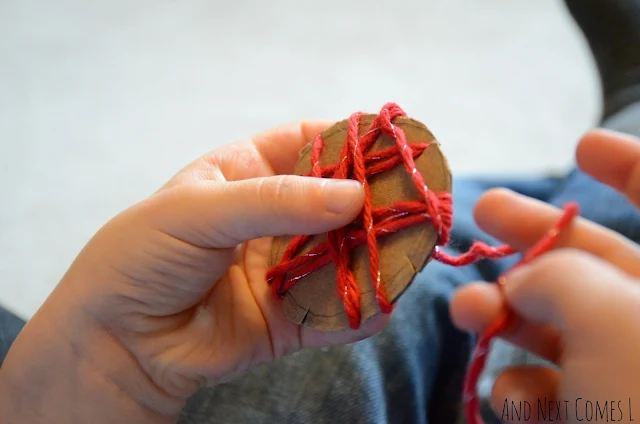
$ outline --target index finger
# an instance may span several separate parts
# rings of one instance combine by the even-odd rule
[[[556,208],[544,203],[515,193],[505,189],[496,189],[490,191],[483,196],[476,205],[475,216],[478,225],[486,232],[519,250],[525,250],[538,241],[557,221],[563,213]],[[571,247],[589,252],[621,268],[628,273],[640,277],[640,250],[636,244],[622,236],[610,230],[584,219],[577,219],[560,242],[558,247]]]
[[[283,174],[292,172],[298,160],[300,151],[303,147],[314,139],[316,135],[333,125],[333,122],[327,121],[299,121],[275,128],[257,135],[253,137],[252,141],[258,152],[264,160],[270,167],[275,175]]]
[[[247,139],[232,143],[212,151],[200,157],[179,171],[162,189],[196,180],[235,181],[291,173],[299,157],[300,150],[315,137],[315,135],[329,127],[333,122],[317,121],[298,121],[287,124],[265,131]]]

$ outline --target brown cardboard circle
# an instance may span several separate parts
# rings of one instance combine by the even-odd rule
[[[331,262],[319,270],[300,279],[285,295],[283,306],[286,315],[292,322],[323,331],[335,331],[349,328],[347,316],[336,288],[336,268]],[[428,261],[437,243],[437,232],[430,223],[424,223],[378,239],[382,282],[390,299],[395,302],[411,283],[417,272],[421,271]],[[369,181],[373,207],[379,207],[403,200],[419,200],[419,195],[403,165],[372,177]],[[416,167],[423,177],[428,187],[435,192],[451,192],[451,175],[446,160],[437,143],[433,143],[415,161]],[[361,290],[362,323],[379,313],[369,270],[367,246],[356,247],[352,253],[352,269]],[[323,166],[337,162],[341,148],[346,141],[348,120],[344,120],[321,133],[325,143],[321,158]],[[404,129],[408,143],[434,142],[435,138],[425,125],[413,119],[399,117],[394,120],[394,125]],[[274,239],[269,266],[273,266],[279,262],[287,246],[293,237],[279,237]],[[312,148],[310,143],[302,151],[294,171],[298,176],[311,171],[310,153]],[[394,146],[395,140],[381,133],[370,151],[375,151]],[[368,129],[376,115],[362,115],[360,130],[361,137]],[[313,237],[301,252],[306,252],[319,243],[326,241],[326,233]]]

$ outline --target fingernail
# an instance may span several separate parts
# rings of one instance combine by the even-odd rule
[[[325,187],[326,205],[327,211],[337,214],[342,214],[350,210],[356,202],[360,202],[362,197],[363,191],[362,184],[354,180],[326,180]]]

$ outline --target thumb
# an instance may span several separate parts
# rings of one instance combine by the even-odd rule
[[[229,182],[202,182],[186,187],[177,188],[174,192],[165,195],[180,197],[163,203],[157,222],[166,233],[192,244],[208,248],[230,248],[248,240],[269,236],[315,234],[333,230],[348,224],[359,214],[364,202],[364,190],[361,184],[354,180],[339,180],[288,175],[282,175]]]

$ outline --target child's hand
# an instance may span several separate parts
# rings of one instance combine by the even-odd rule
[[[157,193],[111,220],[86,246],[54,292],[18,338],[5,363],[3,376],[17,386],[38,384],[44,374],[66,381],[65,374],[79,380],[88,392],[96,389],[82,380],[104,381],[118,390],[120,396],[164,417],[174,417],[195,389],[234,378],[251,367],[303,348],[352,342],[380,331],[389,318],[382,316],[369,321],[357,332],[324,333],[301,327],[287,320],[265,281],[272,236],[321,233],[340,227],[355,219],[365,199],[362,187],[358,182],[276,175],[292,172],[299,150],[327,125],[322,123],[306,123],[286,126],[212,152],[185,168]],[[49,406],[65,402],[63,384],[55,390],[32,394]],[[35,378],[29,382],[20,382],[28,374]],[[83,401],[66,393],[77,404]],[[125,422],[120,414],[116,422]]]
[[[640,251],[635,244],[608,230],[581,219],[570,231],[564,242],[564,249],[549,253],[516,271],[507,279],[505,287],[506,301],[520,317],[504,338],[557,364],[559,370],[524,367],[508,370],[497,379],[493,392],[494,407],[499,417],[503,416],[505,403],[527,401],[533,409],[529,421],[534,422],[544,417],[538,410],[538,401],[557,400],[560,404],[552,404],[552,420],[557,421],[556,406],[563,408],[560,417],[566,421],[592,420],[597,401],[602,411],[608,401],[609,420],[629,422],[629,398],[635,414],[640,417],[640,290]],[[562,214],[552,207],[500,190],[488,194],[479,202],[476,212],[477,221],[483,229],[517,248],[525,249],[533,244]],[[636,206],[640,205],[640,141],[615,134],[599,131],[587,135],[579,145],[577,156],[580,167],[593,177],[623,192]],[[502,313],[505,302],[495,285],[479,284],[465,287],[457,293],[452,306],[452,317],[459,327],[469,331],[480,332]]]

